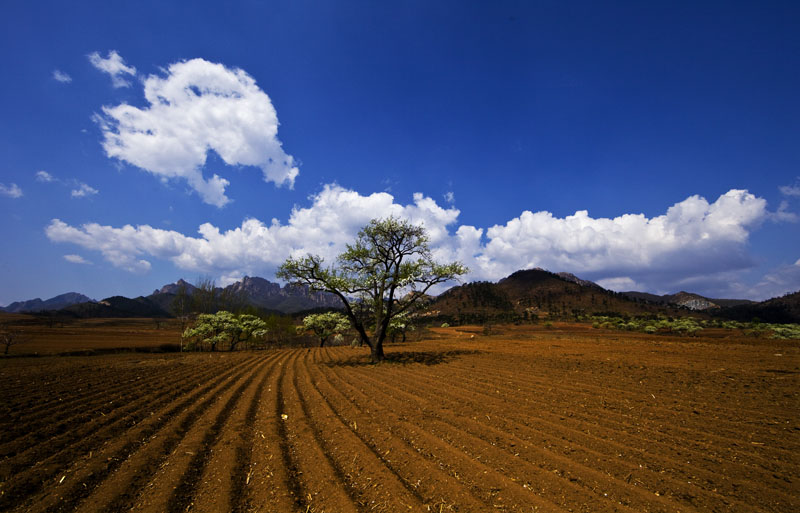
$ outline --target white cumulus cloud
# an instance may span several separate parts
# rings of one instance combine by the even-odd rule
[[[76,254],[67,254],[63,256],[65,260],[71,263],[87,265],[92,265],[92,262],[85,259],[81,256]]]
[[[640,214],[627,214],[614,218],[593,218],[584,210],[560,219],[547,212],[526,212],[502,225],[496,225],[487,230],[488,241],[482,253],[504,274],[520,268],[541,267],[549,269],[564,269],[599,279],[624,276],[649,286],[647,279],[683,276],[714,272],[719,269],[741,269],[753,264],[745,249],[750,231],[767,217],[766,201],[742,190],[731,190],[712,203],[699,196],[693,196],[670,207],[665,214],[650,218]]]
[[[19,198],[23,196],[22,190],[16,183],[12,183],[7,185],[0,183],[0,195],[7,196],[13,198]]]
[[[432,200],[420,194],[415,195],[413,204],[404,206],[394,203],[392,196],[386,193],[375,193],[367,196],[330,184],[313,198],[313,204],[307,208],[294,208],[286,225],[274,219],[268,224],[256,219],[246,219],[239,228],[223,231],[209,223],[202,224],[198,229],[199,237],[186,236],[176,231],[159,229],[146,225],[117,228],[90,223],[77,227],[71,226],[58,219],[52,220],[45,230],[51,241],[73,243],[87,249],[100,251],[106,260],[123,269],[141,271],[136,262],[144,255],[172,261],[180,269],[204,272],[212,272],[220,275],[271,274],[289,255],[302,255],[309,252],[333,259],[365,224],[374,217],[394,215],[413,220],[428,227],[432,242],[442,241],[448,237],[444,226],[455,221],[459,211],[452,209],[442,209]]]
[[[103,115],[97,117],[104,135],[103,147],[108,156],[130,163],[163,179],[183,179],[198,193],[204,202],[220,207],[230,201],[224,192],[229,180],[215,174],[207,179],[202,174],[209,150],[215,151],[227,165],[259,166],[265,180],[292,187],[299,171],[294,158],[285,153],[277,136],[278,118],[270,99],[256,84],[255,80],[241,69],[232,69],[200,58],[169,65],[163,77],[151,75],[144,82],[144,95],[149,105],[143,109],[125,104],[103,107]]]
[[[108,51],[107,58],[102,58],[98,52],[94,52],[88,55],[88,59],[93,66],[99,70],[110,75],[113,87],[117,88],[124,87],[128,87],[132,84],[126,77],[131,76],[135,76],[136,70],[134,67],[126,65],[123,59],[115,50]]]
[[[99,191],[85,183],[78,183],[76,188],[71,191],[71,197],[76,198],[81,198],[90,196],[98,194]]]
[[[439,206],[432,198],[416,193],[411,204],[399,204],[392,195],[384,192],[365,195],[331,184],[311,198],[311,206],[293,209],[285,225],[274,218],[270,223],[248,218],[238,227],[224,231],[208,222],[200,225],[197,236],[188,236],[176,231],[154,228],[148,225],[115,227],[91,223],[75,227],[55,218],[45,230],[53,242],[73,243],[90,250],[100,251],[105,259],[119,267],[140,272],[142,257],[168,260],[181,269],[225,276],[258,275],[269,277],[287,257],[315,253],[331,261],[371,218],[395,215],[426,226],[435,258],[461,261],[471,268],[470,280],[481,279],[496,280],[524,268],[541,267],[555,271],[570,271],[614,289],[631,288],[658,290],[752,267],[753,263],[747,249],[749,234],[768,216],[766,201],[742,190],[731,190],[713,202],[694,195],[670,207],[665,214],[649,218],[641,214],[627,214],[614,218],[593,218],[583,210],[561,219],[548,212],[526,212],[502,225],[485,228],[456,224],[460,213],[456,208]]]
[[[72,82],[72,80],[71,76],[66,73],[59,70],[54,70],[52,74],[53,79],[59,82],[64,83],[68,83]]]

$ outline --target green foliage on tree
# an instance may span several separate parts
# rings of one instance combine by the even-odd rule
[[[342,333],[346,331],[350,328],[350,322],[347,317],[340,313],[336,312],[324,312],[326,313],[313,314],[306,316],[303,320],[303,325],[299,328],[304,331],[311,331],[320,339],[320,347],[323,347],[327,339],[333,335]]]
[[[390,320],[389,326],[387,331],[387,335],[390,335],[393,343],[398,335],[402,337],[401,342],[406,342],[407,333],[415,330],[416,329],[407,310],[397,315]]]
[[[210,351],[215,351],[219,347],[226,347],[232,352],[239,344],[248,343],[256,339],[263,339],[268,333],[267,324],[261,319],[255,316],[246,314],[237,315],[227,311],[220,311],[214,314],[200,314],[194,326],[184,331],[183,336],[188,350],[203,349],[207,347]]]
[[[459,262],[441,264],[433,260],[424,228],[393,217],[380,220],[374,220],[360,230],[354,243],[346,246],[346,251],[339,256],[334,264],[326,266],[322,258],[314,255],[289,259],[280,266],[277,276],[291,283],[306,284],[314,290],[331,292],[339,297],[344,305],[346,315],[364,343],[370,347],[373,362],[384,360],[383,344],[392,318],[408,310],[434,286],[454,279],[469,271]],[[359,315],[360,306],[368,306],[369,315]]]

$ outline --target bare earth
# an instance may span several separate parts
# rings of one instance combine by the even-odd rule
[[[726,336],[682,338],[600,331],[574,325],[557,328],[503,327],[500,334],[483,336],[479,327],[436,329],[434,339],[386,347],[390,362],[370,366],[366,350],[343,347],[231,353],[20,358],[0,360],[0,434],[0,511],[81,511],[211,512],[224,511],[315,512],[487,511],[684,512],[695,511],[800,512],[800,343]]]

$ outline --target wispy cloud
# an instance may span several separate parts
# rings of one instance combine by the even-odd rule
[[[779,187],[780,192],[785,196],[796,197],[800,197],[800,179],[793,185],[788,185]]]
[[[77,188],[71,191],[71,197],[76,198],[81,198],[90,196],[98,194],[99,191],[85,183],[79,183]]]
[[[92,262],[85,259],[81,256],[76,254],[68,254],[64,255],[64,259],[70,263],[88,265],[93,265]]]
[[[44,183],[50,183],[58,180],[52,175],[46,171],[42,170],[37,171],[35,175],[36,181]]]
[[[221,207],[230,201],[224,192],[230,181],[215,174],[207,179],[202,174],[209,150],[214,150],[227,165],[258,166],[265,180],[292,187],[299,170],[293,157],[285,153],[277,137],[278,118],[270,99],[256,84],[255,80],[241,69],[232,69],[199,58],[170,65],[163,76],[149,76],[144,82],[144,95],[150,106],[142,109],[126,104],[103,108],[103,114],[95,117],[104,134],[103,147],[107,155],[143,169],[162,179],[183,179],[208,204]]]
[[[136,75],[136,68],[126,65],[123,59],[115,50],[111,50],[106,58],[102,58],[98,52],[94,52],[88,55],[88,59],[93,66],[99,70],[110,75],[113,87],[117,88],[124,87],[129,87],[131,84],[127,77]]]
[[[0,195],[7,196],[13,198],[19,198],[23,196],[22,190],[16,183],[12,183],[7,185],[0,183]]]
[[[443,195],[446,203],[452,205],[455,203],[455,199],[454,192],[450,191],[448,191]]]
[[[800,218],[796,213],[789,211],[789,202],[785,200],[780,203],[778,210],[776,212],[770,213],[770,217],[773,221],[780,222],[798,222]]]
[[[72,82],[72,80],[71,76],[66,73],[59,70],[54,70],[52,74],[52,78],[57,81],[63,83],[68,83]]]
[[[100,193],[97,189],[85,183],[75,179],[61,179],[44,170],[36,171],[35,177],[36,181],[42,183],[56,183],[71,188],[70,195],[74,198],[82,198],[91,196]]]

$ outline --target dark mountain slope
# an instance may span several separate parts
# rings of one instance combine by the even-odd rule
[[[3,308],[0,306],[0,310],[11,313],[30,312],[37,312],[49,310],[57,310],[75,304],[92,301],[90,298],[82,294],[74,292],[64,293],[44,301],[39,298],[25,301],[14,302]]]
[[[744,322],[748,322],[758,318],[761,322],[776,323],[800,323],[800,291],[780,297],[771,299],[759,303],[741,304],[721,309],[713,315],[725,318]]]
[[[619,294],[606,290],[591,282],[582,285],[580,280],[571,275],[566,278],[540,269],[518,271],[494,284],[487,282],[472,283],[452,288],[434,300],[429,306],[427,315],[451,319],[458,322],[482,322],[489,320],[531,319],[540,317],[566,319],[578,316],[611,312],[626,314],[652,314],[669,311],[673,315],[681,314],[676,310],[670,310],[660,305],[629,299]]]

